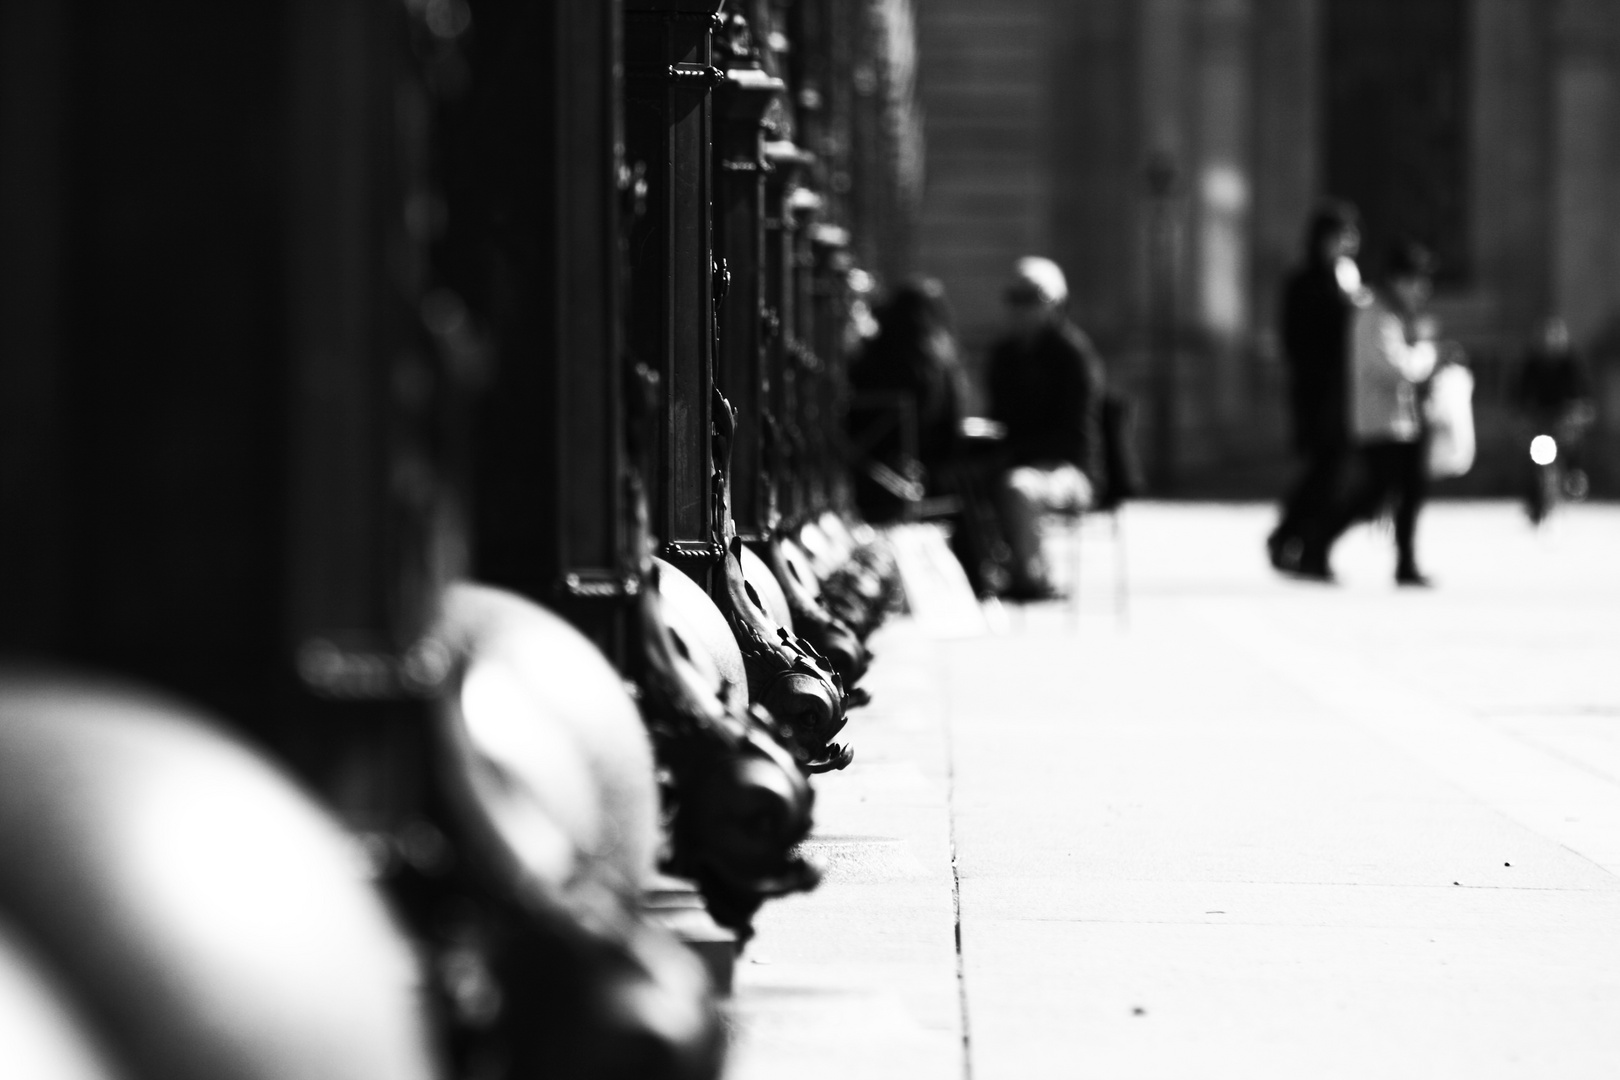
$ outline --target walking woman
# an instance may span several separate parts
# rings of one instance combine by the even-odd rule
[[[1436,365],[1435,322],[1424,312],[1431,290],[1434,257],[1424,246],[1409,242],[1396,245],[1386,264],[1383,286],[1361,301],[1352,320],[1349,373],[1349,421],[1357,474],[1348,493],[1330,514],[1320,541],[1307,551],[1300,571],[1307,577],[1331,580],[1329,557],[1333,543],[1355,521],[1371,518],[1392,502],[1397,553],[1396,582],[1401,585],[1423,587],[1432,583],[1418,568],[1415,550],[1416,524],[1428,487],[1422,404],[1423,390]]]

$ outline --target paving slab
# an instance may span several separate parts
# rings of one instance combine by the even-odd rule
[[[740,959],[731,1011],[733,1046],[729,1080],[860,1080],[898,1077],[958,1080],[963,1060],[948,792],[948,757],[937,647],[911,620],[900,620],[874,635],[877,661],[866,680],[873,703],[853,715],[847,730],[857,756],[842,772],[815,778],[817,827],[807,852],[825,871],[817,891],[766,905],[757,921],[757,936]]]
[[[1081,530],[1081,610],[1048,604],[1007,613],[1002,634],[930,639],[916,624],[897,624],[871,676],[879,699],[849,727],[860,756],[847,774],[818,780],[824,889],[769,908],[739,977],[736,1076],[1169,1077],[1611,1077],[1620,1075],[1620,507],[1577,506],[1536,532],[1509,503],[1438,503],[1426,511],[1419,543],[1438,590],[1396,590],[1388,531],[1356,529],[1336,551],[1337,587],[1279,579],[1263,561],[1271,510],[1258,506],[1132,505],[1124,522],[1130,598],[1123,616],[1112,604],[1118,567],[1106,527]]]

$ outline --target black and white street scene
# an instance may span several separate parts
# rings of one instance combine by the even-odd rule
[[[0,1077],[34,1080],[1366,1080],[1612,1080],[1620,1068],[1620,0],[274,0],[254,5],[0,0]]]

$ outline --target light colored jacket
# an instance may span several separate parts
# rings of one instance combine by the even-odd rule
[[[1419,386],[1434,370],[1437,353],[1433,341],[1408,342],[1404,320],[1383,298],[1372,295],[1360,300],[1352,321],[1349,388],[1351,436],[1356,442],[1416,442],[1421,434]]]

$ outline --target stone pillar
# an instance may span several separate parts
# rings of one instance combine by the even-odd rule
[[[1303,235],[1313,203],[1322,194],[1320,168],[1318,77],[1320,69],[1319,0],[1254,0],[1253,197],[1250,236],[1251,328],[1258,358],[1269,368],[1281,357],[1277,334],[1278,306],[1283,278],[1303,257]]]
[[[1250,35],[1252,11],[1250,0],[1206,0],[1199,6],[1195,34],[1196,63],[1192,121],[1195,138],[1196,167],[1189,180],[1195,215],[1194,270],[1196,277],[1196,319],[1227,354],[1239,346],[1250,325],[1249,274],[1249,216],[1252,190],[1250,150],[1251,101],[1250,70]],[[1232,372],[1223,370],[1219,388],[1219,399],[1229,407],[1238,386]]]
[[[1019,256],[1050,253],[1052,184],[1050,169],[1052,45],[1049,32],[1054,5],[1044,0],[931,0],[918,5],[921,105],[926,118],[925,183],[916,236],[919,270],[939,277],[947,289],[968,359],[972,362],[1004,327],[1001,295],[1014,262]]]
[[[1448,324],[1448,331],[1502,343],[1492,351],[1505,358],[1514,355],[1529,331],[1547,311],[1554,283],[1551,267],[1554,198],[1550,184],[1553,167],[1552,53],[1549,48],[1553,6],[1512,0],[1472,0],[1472,55],[1470,240],[1472,251],[1474,309],[1483,317],[1476,328],[1459,319]]]
[[[1145,0],[1139,12],[1137,88],[1145,219],[1138,276],[1143,292],[1143,310],[1151,344],[1146,389],[1148,423],[1145,433],[1154,485],[1160,492],[1174,487],[1181,459],[1186,456],[1182,435],[1185,414],[1180,330],[1190,294],[1189,260],[1183,258],[1183,189],[1191,162],[1184,111],[1185,96],[1187,0]]]
[[[1142,165],[1138,159],[1140,138],[1134,111],[1138,90],[1135,82],[1138,0],[1083,0],[1053,6],[1050,159],[1051,171],[1051,254],[1065,270],[1071,291],[1070,313],[1104,350],[1113,377],[1128,377],[1132,359],[1128,351],[1143,337],[1143,301],[1139,275],[1132,272],[1142,260]]]
[[[1137,83],[1138,122],[1145,160],[1161,160],[1173,166],[1179,175],[1186,173],[1190,151],[1184,105],[1189,94],[1187,44],[1188,0],[1143,0],[1139,12]]]
[[[1552,122],[1553,130],[1552,251],[1553,307],[1567,318],[1576,341],[1588,338],[1615,312],[1615,296],[1620,289],[1615,234],[1615,130],[1617,121],[1614,4],[1605,0],[1558,0],[1553,18]]]

